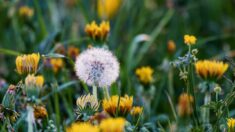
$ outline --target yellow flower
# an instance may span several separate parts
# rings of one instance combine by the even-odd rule
[[[184,116],[189,115],[191,114],[193,110],[191,106],[191,105],[194,101],[192,96],[187,94],[188,93],[184,93],[180,95],[179,99],[178,108],[178,112],[179,116]]]
[[[122,0],[98,0],[97,5],[98,13],[99,17],[101,17],[103,19],[111,19],[117,12],[120,6],[121,6]]]
[[[63,64],[63,59],[59,58],[52,58],[54,59],[50,59],[50,63],[52,67],[54,73],[56,73],[63,67],[64,63]]]
[[[47,117],[48,113],[47,115],[47,111],[45,107],[41,106],[34,106],[34,117],[37,119],[43,118]]]
[[[169,53],[174,53],[176,48],[175,42],[173,40],[169,40],[167,44],[167,49]]]
[[[38,76],[36,76],[36,84],[38,87],[42,87],[44,83],[44,77],[40,75]]]
[[[219,79],[227,70],[229,65],[225,63],[218,61],[202,60],[204,61],[199,61],[195,63],[195,66],[196,72],[201,78],[206,79],[212,80],[215,79]]]
[[[184,43],[188,45],[194,45],[195,44],[197,39],[196,38],[195,36],[191,35],[184,35]]]
[[[76,102],[77,106],[79,106],[80,109],[82,109],[86,107],[88,105],[90,105],[88,106],[92,108],[96,111],[97,111],[99,107],[99,103],[96,98],[95,96],[88,94],[89,95],[85,95],[78,98]]]
[[[35,76],[32,74],[31,76],[30,74],[26,76],[28,77],[25,78],[25,85],[29,87],[37,87],[42,88],[44,83],[44,77],[42,76]]]
[[[152,76],[153,72],[154,72],[152,68],[148,66],[144,67],[142,67],[137,69],[136,72],[135,72],[138,77],[140,81],[141,82],[145,84],[147,84],[153,81],[153,77]]]
[[[101,121],[100,128],[102,132],[124,132],[125,123],[125,119],[123,118],[107,118],[109,119],[105,119]]]
[[[38,54],[32,53],[34,54],[32,54],[17,56],[16,61],[16,68],[18,73],[21,74],[36,73],[38,66],[38,64],[40,59],[40,55]]]
[[[66,132],[99,132],[99,128],[96,126],[94,126],[88,123],[73,123],[71,126],[66,129]]]
[[[101,41],[105,41],[107,38],[108,34],[110,30],[110,25],[108,21],[101,21],[103,22],[99,25],[98,26],[94,20],[92,23],[86,25],[85,30],[85,31],[89,37],[90,37],[94,40]]]
[[[234,132],[235,130],[235,119],[234,118],[231,118],[227,119],[227,124],[228,128],[230,131],[228,132]]]
[[[28,17],[29,18],[33,16],[34,12],[35,11],[31,8],[27,6],[24,6],[20,7],[19,11],[19,15],[23,17]]]
[[[119,96],[115,96],[117,95],[113,96],[109,99],[104,99],[102,104],[103,108],[103,110],[110,114],[111,116],[115,116],[116,115],[117,107],[118,109],[118,115],[123,116],[124,116],[130,112],[132,108],[133,103],[133,99],[132,95],[130,98],[128,95],[123,96],[125,97],[120,97],[120,103],[119,100]],[[119,108],[118,106],[119,103]]]
[[[136,106],[138,107],[133,107],[131,111],[131,115],[133,116],[137,116],[141,114],[143,110],[143,107],[142,107]]]
[[[75,47],[71,46],[69,47],[68,48],[68,56],[74,59],[78,56],[79,52],[79,49]]]

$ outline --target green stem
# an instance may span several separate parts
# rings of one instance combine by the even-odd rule
[[[149,41],[146,41],[143,45],[143,47],[139,50],[137,55],[133,61],[134,61],[132,67],[130,68],[132,68],[138,65],[139,63],[143,58],[145,54],[154,42],[156,38],[160,35],[161,32],[171,19],[174,13],[174,10],[171,9],[167,11],[164,16],[156,27],[151,34],[150,37]]]
[[[39,5],[38,0],[35,0],[33,1],[37,12],[39,24],[41,31],[41,37],[40,35],[41,38],[39,39],[43,39],[47,34],[47,32],[45,22],[43,18],[41,10]]]
[[[141,118],[143,112],[141,112],[137,120],[134,130],[134,132],[136,131],[140,122]]]
[[[173,82],[173,75],[174,77],[172,68],[170,68],[168,74],[168,85],[169,93],[171,97],[174,97],[174,93]]]
[[[188,78],[187,89],[187,93],[193,96],[194,102],[192,105],[193,109],[193,120],[195,125],[197,126],[199,125],[199,121],[197,113],[196,100],[194,88],[194,84],[193,71],[193,67],[192,62],[190,59],[190,63],[187,68],[188,72]],[[188,54],[191,54],[191,45],[189,45]]]
[[[218,98],[219,95],[217,91],[216,93],[216,102],[220,101],[219,100],[219,96]]]
[[[209,118],[210,120],[210,113],[209,108],[204,108],[204,114],[203,119],[204,117],[203,121],[205,124],[209,124],[210,122]],[[211,94],[208,92],[207,92],[204,99],[204,105],[208,105],[210,103],[211,99]]]
[[[59,130],[60,128],[60,114],[59,101],[58,93],[55,93],[54,100],[55,106],[56,120],[57,129]]]
[[[94,97],[95,95],[96,100],[98,100],[97,92],[97,88],[94,84],[93,86],[92,93]]]
[[[103,90],[104,94],[104,98],[109,99],[110,97],[109,92],[107,87],[104,87]]]

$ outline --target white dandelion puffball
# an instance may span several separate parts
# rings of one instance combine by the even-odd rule
[[[76,58],[75,67],[76,74],[80,80],[81,80],[90,86],[96,86],[104,88],[104,87],[108,87],[114,82],[115,82],[118,77],[119,73],[119,62],[118,62],[116,57],[108,50],[101,48],[92,48],[83,52]]]

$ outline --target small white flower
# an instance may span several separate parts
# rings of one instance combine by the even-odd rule
[[[108,50],[101,48],[92,48],[87,50],[82,53],[77,57],[75,67],[76,73],[79,79],[86,83],[87,85],[92,86],[94,85],[100,87],[108,87],[114,82],[115,82],[119,74],[119,64],[115,56]]]

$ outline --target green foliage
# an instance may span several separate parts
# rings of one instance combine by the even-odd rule
[[[105,47],[112,51],[120,63],[120,72],[118,80],[109,87],[110,95],[118,95],[122,96],[126,94],[134,97],[134,105],[144,107],[144,111],[138,119],[138,123],[131,122],[131,116],[126,117],[130,124],[126,126],[126,131],[141,131],[145,132],[152,131],[189,130],[197,132],[207,130],[221,131],[227,128],[227,118],[235,117],[234,100],[235,93],[234,74],[234,65],[232,60],[235,56],[234,46],[235,38],[235,16],[234,1],[230,0],[139,0],[124,0],[116,13],[110,20],[110,30],[108,38],[104,45],[94,43],[87,35],[84,29],[87,23],[94,21],[99,22],[104,20],[97,15],[97,1],[93,0],[59,0],[55,1],[25,0],[15,0],[11,1],[0,1],[0,117],[0,131],[4,131],[7,128],[22,131],[27,130],[26,121],[27,115],[26,106],[18,104],[27,102],[24,91],[20,89],[15,96],[7,94],[7,87],[11,84],[16,84],[21,81],[24,82],[24,77],[18,75],[16,71],[15,60],[16,56],[35,52],[40,53],[41,57],[39,68],[36,74],[40,74],[44,76],[45,82],[35,105],[45,105],[49,116],[39,125],[33,129],[49,131],[65,130],[67,126],[76,121],[75,112],[77,98],[92,91],[92,87],[88,87],[85,82],[80,81],[76,76],[74,71],[75,59],[69,55],[69,48],[72,46],[78,48],[80,53],[87,49],[91,45],[94,47]],[[199,78],[196,73],[193,64],[197,59],[214,59],[224,61],[230,64],[230,68],[221,79],[215,82],[222,88],[222,93],[214,93],[215,84],[208,84]],[[194,100],[192,115],[184,117],[179,115],[178,106],[180,94],[185,92],[192,95]],[[142,66],[151,66],[154,70],[154,81],[149,85],[142,84],[135,75],[135,70]],[[199,50],[198,54],[194,56],[191,51],[184,42],[183,37],[186,34],[191,34],[197,36],[197,43],[191,48]],[[34,10],[33,16],[28,18],[20,16],[19,9],[24,5],[28,6]],[[50,62],[51,59],[62,59],[64,65],[56,72],[53,71],[53,67]],[[167,44],[169,40],[173,40],[176,46],[175,53],[170,53],[167,49]],[[188,63],[178,69],[172,67],[171,62],[177,62],[174,60],[179,60]],[[209,114],[209,125],[204,123],[202,111],[206,109]],[[205,96],[206,92],[210,92],[211,100],[205,105]],[[102,88],[98,88],[98,100],[103,98]],[[13,123],[9,118],[13,115],[18,116],[17,121]],[[88,120],[94,113],[87,115],[83,115],[84,120]],[[10,112],[10,116],[5,114]]]

